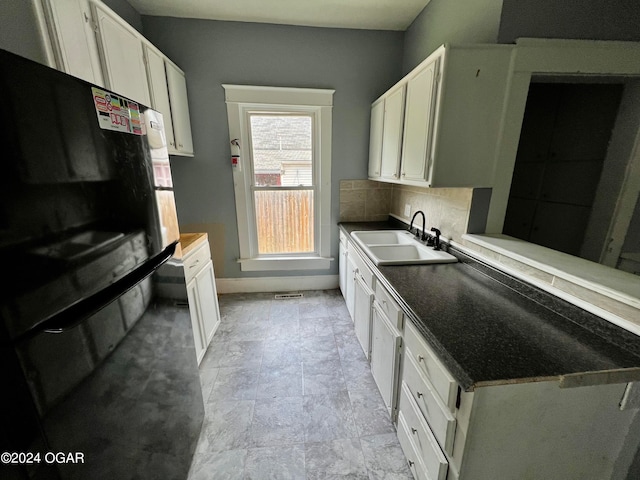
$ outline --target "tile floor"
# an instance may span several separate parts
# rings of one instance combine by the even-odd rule
[[[221,324],[200,366],[201,380],[205,404],[205,419],[189,476],[189,480],[222,479],[412,479],[385,406],[370,373],[369,365],[355,336],[352,323],[340,291],[327,291],[306,291],[301,299],[275,300],[273,294],[236,294],[220,296]]]

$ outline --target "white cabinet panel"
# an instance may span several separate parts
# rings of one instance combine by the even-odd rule
[[[202,332],[206,347],[209,344],[220,322],[219,308],[218,304],[213,265],[210,260],[207,265],[197,274],[195,280],[197,284],[199,303],[201,314]]]
[[[407,82],[407,86],[405,116],[401,166],[401,177],[406,180],[421,181],[427,181],[431,159],[431,146],[433,135],[433,126],[435,111],[439,58],[436,58],[433,62],[427,65]]]
[[[72,75],[95,84],[104,85],[97,43],[91,22],[91,14],[88,0],[44,0],[43,4],[56,61],[58,68]]]
[[[164,56],[149,45],[145,45],[145,50],[147,74],[150,90],[151,104],[152,108],[162,113],[169,151],[175,150],[175,143],[172,118],[165,66]]]
[[[342,232],[340,232],[339,255],[339,286],[343,296],[346,298],[347,294],[347,252],[348,252],[346,243],[347,241]]]
[[[200,363],[206,351],[206,347],[201,326],[202,322],[201,317],[200,304],[196,279],[187,284],[187,295],[192,326],[197,362]]]
[[[142,104],[149,105],[150,101],[146,72],[143,55],[143,44],[140,36],[120,18],[116,16],[100,4],[94,2],[95,21],[98,28],[98,36],[102,59],[107,79],[108,88]]]
[[[393,180],[398,180],[399,166],[401,155],[403,122],[404,118],[405,90],[405,85],[401,85],[387,95],[384,100],[384,117],[383,122],[381,164],[380,177]]]
[[[373,302],[373,315],[371,337],[371,353],[370,358],[372,374],[390,414],[395,410],[397,401],[397,390],[399,371],[400,347],[402,340],[401,335],[385,316],[376,302]]]
[[[180,154],[187,155],[193,155],[193,145],[189,111],[187,93],[185,74],[173,64],[169,62],[165,61],[165,63],[173,121],[176,149]]]
[[[369,157],[369,163],[368,174],[369,178],[376,178],[380,177],[380,173],[382,156],[382,140],[384,124],[384,100],[380,100],[372,104],[371,113]]]
[[[369,360],[370,352],[371,315],[372,311],[373,293],[360,273],[356,273],[355,282],[355,300],[354,323],[355,333],[367,359]]]

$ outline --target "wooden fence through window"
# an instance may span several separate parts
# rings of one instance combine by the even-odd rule
[[[255,203],[259,254],[298,253],[314,252],[314,223],[313,190],[284,190],[280,191],[266,190],[264,191],[255,191]]]

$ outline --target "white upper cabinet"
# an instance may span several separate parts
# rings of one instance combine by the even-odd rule
[[[184,73],[176,66],[172,62],[165,60],[166,72],[173,120],[173,124],[175,139],[176,153],[183,155],[193,155],[193,145],[188,104],[186,81]]]
[[[402,136],[405,101],[405,84],[394,87],[384,98],[384,110],[382,136],[381,162],[380,175],[381,178],[396,181],[399,175],[399,167],[402,144]]]
[[[58,68],[70,74],[95,84],[104,85],[97,44],[91,20],[91,12],[88,0],[43,0],[43,6],[49,31],[52,47]]]
[[[439,71],[439,58],[435,58],[433,62],[429,63],[409,78],[407,85],[405,117],[401,166],[401,179],[422,182],[427,181],[432,151],[431,147],[437,88],[437,78]]]
[[[144,48],[151,101],[151,107],[156,110],[162,113],[169,152],[174,154],[175,150],[175,145],[174,130],[171,111],[164,57],[159,51],[149,44],[145,44]]]
[[[146,105],[150,105],[149,87],[147,81],[147,75],[144,60],[143,44],[138,33],[110,10],[96,1],[93,5],[94,13],[94,20],[98,28],[97,35],[108,88],[133,100]]]
[[[443,45],[373,104],[373,109],[384,99],[385,109],[383,126],[374,128],[374,116],[372,111],[372,146],[381,141],[382,167],[380,176],[369,175],[371,179],[412,185],[436,187],[492,187],[493,173],[499,146],[499,137],[513,45],[476,45],[459,47]],[[400,95],[402,90],[402,105],[397,105]],[[375,171],[375,165],[370,166],[370,171]]]
[[[368,176],[371,178],[376,178],[380,177],[380,173],[382,152],[382,137],[384,121],[384,99],[380,99],[371,106],[371,127],[369,153],[369,163]]]

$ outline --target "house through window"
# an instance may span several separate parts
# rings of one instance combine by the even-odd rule
[[[240,147],[240,163],[234,170],[234,182],[240,253],[241,270],[299,270],[327,269],[330,265],[330,213],[331,117],[333,90],[328,90],[224,85],[231,140]]]
[[[258,254],[276,254],[309,253],[315,252],[314,232],[314,202],[315,190],[313,170],[313,116],[284,113],[249,113],[250,135],[250,154],[254,180],[252,185],[258,247]]]

